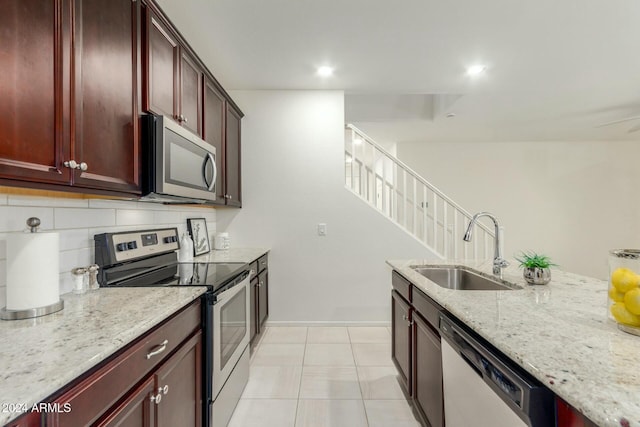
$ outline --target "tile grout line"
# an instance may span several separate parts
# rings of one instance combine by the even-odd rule
[[[349,341],[350,347],[354,361],[354,366],[356,370],[356,376],[361,395],[361,399],[360,399],[365,416],[365,420],[367,427],[370,425],[368,418],[368,414],[364,402],[364,394],[362,390],[362,385],[360,381],[360,376],[358,370],[358,365],[356,359],[350,332],[348,327],[346,328]]]
[[[297,422],[297,416],[299,409],[300,404],[301,388],[304,371],[304,363],[306,352],[309,328],[307,326],[306,330],[302,361],[301,372],[298,390],[297,397],[295,414],[294,415],[294,427],[296,426]]]

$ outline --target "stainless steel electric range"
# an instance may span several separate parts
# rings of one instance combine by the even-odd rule
[[[204,339],[203,348],[203,426],[223,426],[227,424],[248,380],[249,370],[249,311],[250,303],[249,280],[249,266],[244,263],[216,263],[202,262],[178,263],[176,251],[180,246],[176,227],[151,230],[99,234],[94,236],[95,246],[95,262],[100,266],[99,281],[101,287],[152,287],[175,286],[207,286],[207,291],[203,296],[202,326]]]

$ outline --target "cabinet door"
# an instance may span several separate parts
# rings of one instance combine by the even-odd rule
[[[21,416],[17,419],[12,422],[8,423],[5,427],[39,427],[42,425],[41,414],[37,412],[31,412]]]
[[[138,102],[138,63],[139,3],[128,0],[115,0],[107,2],[100,0],[76,0],[74,24],[74,74],[75,78],[73,95],[74,113],[73,146],[72,158],[79,163],[84,162],[87,166],[87,171],[75,170],[74,185],[93,188],[140,193]]]
[[[224,144],[224,126],[226,103],[225,99],[211,79],[205,76],[204,83],[204,140],[216,148],[216,164],[218,172],[216,182],[216,189],[217,203],[225,204],[224,159],[225,155]]]
[[[39,182],[68,184],[70,180],[70,170],[61,166],[69,157],[68,143],[64,142],[62,125],[64,116],[63,108],[70,87],[63,85],[63,37],[68,38],[69,34],[63,35],[62,28],[63,2],[54,0],[7,0],[2,2],[2,10],[0,14],[0,38],[2,45],[0,54],[0,178],[5,178]],[[68,17],[69,11],[65,10],[63,15]]]
[[[146,60],[145,93],[143,105],[144,110],[176,119],[178,114],[178,79],[180,59],[177,39],[169,29],[161,23],[159,19],[154,13],[147,9],[146,18]]]
[[[408,394],[411,394],[411,334],[411,325],[412,309],[396,291],[392,291],[392,359],[398,370],[402,384]]]
[[[180,114],[178,120],[182,125],[198,135],[202,136],[202,126],[201,122],[202,110],[202,85],[203,73],[200,68],[184,49],[181,49],[180,86]]]
[[[261,332],[268,317],[269,312],[268,303],[268,272],[269,271],[265,270],[259,274],[258,278],[258,328],[259,332]]]
[[[158,427],[190,426],[197,427],[201,426],[203,412],[202,379],[202,333],[200,331],[190,339],[172,356],[159,368],[155,375],[156,385],[156,390],[161,396],[161,400],[155,404]]]
[[[258,301],[257,296],[259,292],[258,289],[258,278],[256,277],[250,281],[250,341],[252,341],[257,334],[258,328]]]
[[[241,135],[241,116],[231,105],[227,104],[226,119],[226,125],[225,176],[226,182],[225,193],[226,205],[241,207],[241,159],[240,155]]]
[[[431,427],[440,427],[444,426],[443,411],[442,365],[440,336],[423,320],[421,316],[413,312],[413,367],[412,375],[413,391],[412,395],[415,403],[420,413],[428,422]]]
[[[155,413],[152,409],[153,404],[151,400],[152,396],[155,397],[155,382],[153,377],[151,377],[126,396],[125,400],[110,411],[108,416],[96,423],[96,427],[151,427],[155,426]]]

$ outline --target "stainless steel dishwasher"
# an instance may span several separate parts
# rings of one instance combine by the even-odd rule
[[[494,350],[480,338],[472,336],[459,322],[446,314],[440,313],[440,330],[442,338],[442,360],[445,418],[447,427],[517,427],[521,426],[538,427],[547,427],[555,425],[555,414],[553,393],[533,377],[516,366],[504,356]]]

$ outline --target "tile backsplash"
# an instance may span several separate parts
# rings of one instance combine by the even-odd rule
[[[93,235],[101,233],[163,227],[177,227],[180,235],[186,230],[186,218],[206,218],[211,243],[216,230],[216,211],[211,208],[180,206],[171,206],[144,202],[97,199],[80,199],[0,194],[0,307],[4,307],[6,303],[6,233],[26,230],[26,219],[30,217],[40,217],[42,230],[54,230],[59,232],[60,270],[60,294],[70,292],[72,288],[70,270],[75,267],[86,266],[94,262],[94,248]],[[34,268],[37,268],[37,260],[34,260]]]

